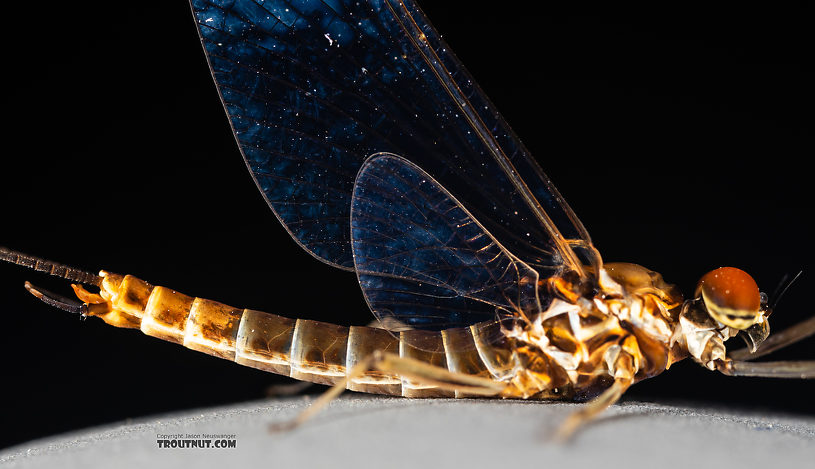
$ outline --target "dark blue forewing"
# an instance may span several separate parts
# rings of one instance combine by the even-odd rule
[[[353,269],[349,221],[354,180],[366,157],[378,152],[394,152],[418,165],[452,193],[506,249],[537,269],[583,271],[569,244],[591,245],[586,231],[517,138],[412,1],[380,0],[264,0],[192,0],[194,14],[213,74],[244,158],[266,200],[297,242],[315,256],[341,268]]]
[[[354,259],[359,281],[371,309],[384,324],[393,324],[392,319],[410,328],[437,330],[505,317],[518,317],[540,312],[540,305],[537,296],[538,273],[512,255],[443,187],[428,174],[411,162],[392,154],[379,154],[370,158],[363,166],[356,180],[351,207],[351,228]]]

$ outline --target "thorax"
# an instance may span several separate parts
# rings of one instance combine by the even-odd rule
[[[561,377],[561,381],[565,379],[577,399],[590,398],[607,387],[619,373],[631,373],[636,381],[656,375],[687,355],[683,341],[672,340],[676,334],[683,297],[671,286],[664,283],[658,274],[632,264],[611,264],[597,276],[599,287],[595,295],[566,298],[555,297],[540,314],[529,319],[509,333],[519,344],[518,350],[527,363],[524,373],[535,372],[534,366],[547,371],[549,377]],[[625,355],[627,364],[633,361],[633,371],[630,366],[623,370],[618,367],[619,359]]]

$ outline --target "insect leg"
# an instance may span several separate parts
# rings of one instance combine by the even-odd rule
[[[507,384],[482,377],[451,372],[446,369],[409,358],[401,357],[395,354],[379,352],[374,352],[348,371],[345,377],[334,385],[317,399],[313,404],[291,420],[270,426],[270,431],[287,431],[295,428],[316,414],[345,390],[348,382],[363,375],[368,371],[375,369],[383,372],[396,374],[422,384],[435,386],[442,389],[465,392],[472,395],[494,396],[499,394],[507,388]]]
[[[603,411],[618,401],[619,399],[632,383],[632,378],[617,378],[612,385],[599,396],[568,416],[566,420],[562,423],[555,436],[555,440],[560,441],[566,441],[573,435],[578,428],[587,423]]]
[[[633,384],[634,376],[634,360],[632,356],[624,352],[616,358],[613,370],[613,375],[615,379],[612,385],[596,398],[568,416],[566,420],[562,423],[555,436],[555,440],[563,442],[569,439],[579,427],[587,423],[610,406],[617,402],[625,391]]]
[[[774,333],[769,336],[754,353],[750,353],[748,349],[739,349],[727,355],[734,360],[752,360],[768,354],[780,349],[786,347],[815,334],[815,315],[778,333]]]
[[[292,396],[301,394],[307,389],[315,385],[315,383],[304,381],[296,381],[292,383],[271,385],[266,387],[264,395],[269,398],[276,397]]]
[[[787,361],[765,362],[757,363],[746,361],[728,360],[720,362],[717,366],[718,371],[729,376],[744,376],[778,378],[807,379],[815,379],[815,361]]]
[[[301,425],[310,418],[318,413],[333,400],[346,390],[348,382],[363,375],[366,372],[374,368],[376,361],[380,360],[379,354],[375,353],[362,360],[347,372],[345,377],[337,382],[318,398],[307,408],[292,419],[284,422],[274,423],[269,426],[269,432],[289,431]]]
[[[507,389],[507,384],[487,378],[463,373],[452,372],[444,368],[413,359],[404,357],[394,354],[387,353],[382,355],[382,360],[376,364],[376,368],[387,373],[393,373],[423,385],[435,386],[442,390],[457,391],[470,395],[495,396]]]

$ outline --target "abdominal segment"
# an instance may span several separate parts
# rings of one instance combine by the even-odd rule
[[[87,304],[87,314],[98,317],[117,327],[137,328],[148,335],[181,344],[185,347],[266,371],[320,384],[333,385],[345,379],[349,370],[377,351],[427,363],[457,373],[504,381],[513,375],[518,360],[511,360],[513,352],[511,343],[495,343],[494,338],[501,335],[501,325],[497,323],[482,323],[467,327],[438,331],[410,330],[394,332],[372,327],[355,326],[347,327],[318,321],[290,318],[255,310],[237,308],[214,301],[185,295],[164,287],[151,285],[135,277],[102,272],[101,292],[97,295],[75,286],[78,297]],[[374,369],[348,380],[346,387],[354,391],[411,397],[469,397],[465,392],[450,390]]]

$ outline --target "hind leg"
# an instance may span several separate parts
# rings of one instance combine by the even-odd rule
[[[508,386],[504,383],[481,377],[465,374],[451,372],[446,369],[409,358],[405,358],[395,354],[379,352],[374,352],[348,371],[345,378],[339,381],[323,394],[310,406],[291,420],[271,425],[270,431],[292,430],[318,413],[345,390],[348,382],[374,369],[387,373],[391,373],[424,385],[433,386],[446,390],[465,392],[470,395],[491,396],[500,395]]]

